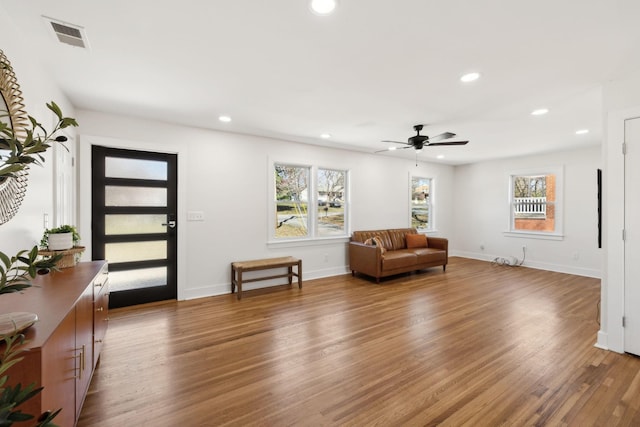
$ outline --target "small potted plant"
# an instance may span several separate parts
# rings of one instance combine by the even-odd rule
[[[43,234],[40,244],[40,248],[45,248],[51,251],[66,250],[78,246],[80,237],[75,226],[69,225],[63,225],[50,229],[46,229]]]
[[[75,226],[69,225],[61,225],[61,226],[45,230],[40,243],[40,249],[39,254],[45,257],[50,257],[58,255],[62,255],[61,260],[57,263],[58,268],[62,268],[73,267],[79,261],[81,254],[85,249],[83,246],[79,246],[80,236]]]

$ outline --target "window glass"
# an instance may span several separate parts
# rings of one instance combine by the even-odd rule
[[[105,235],[112,235],[140,234],[159,233],[166,233],[167,227],[162,224],[167,224],[167,215],[161,214],[107,214],[105,217]]]
[[[308,214],[309,168],[287,165],[275,164],[275,207],[276,211],[275,238],[288,238],[305,237],[309,235]]]
[[[167,259],[167,241],[143,241],[141,242],[119,243],[107,243],[105,246],[105,256],[108,262],[112,263],[127,262],[131,262],[151,260]]]
[[[317,190],[317,233],[319,237],[338,236],[345,235],[345,229],[346,199],[345,195],[346,171],[326,169],[318,169],[316,186]]]
[[[432,178],[415,177],[411,177],[411,198],[410,202],[411,222],[411,227],[421,230],[433,230],[433,206],[432,202],[433,198]]]
[[[561,218],[559,214],[560,204],[559,196],[561,192],[559,174],[555,172],[539,172],[541,173],[515,174],[510,175],[510,214],[511,222],[510,227],[511,231],[532,233],[551,234],[561,234]]]
[[[117,186],[106,185],[105,188],[105,206],[124,206],[147,207],[163,207],[167,205],[167,188],[143,187]]]
[[[142,159],[123,158],[113,157],[105,157],[105,177],[116,178],[146,179],[153,180],[167,180],[167,163],[164,161],[158,161]]]

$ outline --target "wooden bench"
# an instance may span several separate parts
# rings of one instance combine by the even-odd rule
[[[252,282],[263,280],[275,279],[284,277],[288,278],[288,285],[291,287],[293,283],[293,276],[297,277],[299,290],[302,288],[302,260],[289,256],[284,257],[234,262],[231,263],[231,292],[234,293],[237,285],[238,290],[237,297],[239,301],[242,297],[242,284]],[[243,272],[274,269],[287,267],[287,273],[259,277],[247,279],[243,279]],[[297,266],[297,272],[293,271],[293,266]]]

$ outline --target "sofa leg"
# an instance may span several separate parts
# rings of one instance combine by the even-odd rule
[[[446,265],[443,265],[443,272],[446,272]]]
[[[353,270],[351,270],[352,277],[356,276],[355,275],[355,271]]]

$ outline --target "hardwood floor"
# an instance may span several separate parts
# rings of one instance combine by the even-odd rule
[[[304,425],[392,425],[509,426],[532,425],[609,426],[640,425],[640,358],[595,349],[600,280],[525,268],[497,267],[489,263],[452,257],[445,274],[440,267],[384,280],[379,286],[363,277],[343,276],[306,281],[301,290],[295,288],[255,295],[247,292],[241,302],[231,295],[113,310],[103,353],[77,426],[125,426]]]

